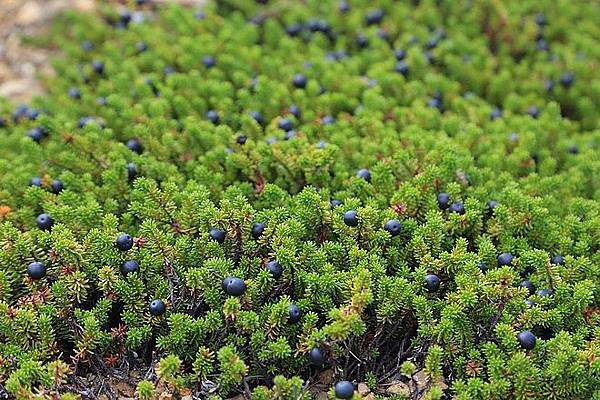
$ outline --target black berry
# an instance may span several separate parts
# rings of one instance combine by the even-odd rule
[[[391,219],[386,222],[384,226],[384,230],[385,230],[393,237],[397,236],[401,231],[401,226],[402,228],[400,221],[399,221],[395,219]]]
[[[154,300],[150,303],[149,308],[150,313],[154,316],[160,316],[164,314],[166,310],[166,306],[164,302],[162,300],[158,299]]]
[[[122,234],[120,235],[119,235],[116,241],[116,246],[119,250],[123,251],[127,251],[131,249],[132,248],[134,243],[133,238],[131,235],[127,234]]]
[[[211,239],[217,241],[217,242],[222,244],[225,240],[226,232],[223,230],[215,228],[214,228],[210,230],[209,235]]]
[[[275,279],[279,279],[282,276],[283,272],[283,268],[280,263],[276,260],[271,260],[273,261],[268,262],[266,266],[268,270]]]
[[[286,132],[292,130],[293,128],[293,122],[285,118],[283,118],[279,120],[278,125],[279,129],[286,131]]]
[[[252,232],[251,233],[253,238],[255,239],[259,239],[262,235],[265,229],[265,224],[261,223],[255,223],[252,228]]]
[[[527,350],[530,350],[534,348],[536,343],[536,336],[532,333],[530,331],[526,330],[519,333],[518,332],[517,338],[519,343],[521,347]]]
[[[451,212],[457,213],[461,215],[465,214],[465,208],[463,203],[459,201],[453,203],[449,206],[448,211]]]
[[[129,181],[133,181],[137,176],[137,169],[135,164],[130,162],[129,164],[128,162],[126,166],[128,178]]]
[[[508,253],[504,252],[506,253],[501,253],[498,257],[498,266],[507,266],[511,264],[514,258],[512,254]]]
[[[350,399],[353,397],[354,393],[354,386],[351,382],[347,381],[340,381],[335,384],[334,388],[335,392],[335,396],[340,399]]]
[[[140,155],[143,151],[143,147],[139,139],[135,138],[134,138],[127,141],[126,146],[132,151]]]
[[[344,223],[348,226],[353,227],[359,226],[358,225],[357,211],[353,210],[349,210],[351,211],[348,211],[344,214],[343,219]]]
[[[216,125],[219,124],[220,120],[219,114],[217,112],[213,110],[209,110],[206,115],[207,119]]]
[[[202,64],[208,69],[212,68],[216,65],[216,61],[214,57],[209,55],[202,57]]]
[[[51,182],[51,192],[55,194],[59,194],[63,189],[64,187],[62,181],[56,179]]]
[[[39,262],[33,262],[27,266],[27,273],[28,275],[31,279],[36,280],[43,278],[46,274],[47,270],[47,268],[43,263]]]
[[[29,186],[33,186],[40,187],[42,186],[42,179],[39,177],[34,177],[30,179]]]
[[[129,273],[138,272],[140,267],[139,268],[139,264],[137,260],[127,260],[122,263],[121,268],[121,273],[125,276],[129,274]]]
[[[432,293],[437,291],[438,289],[439,291],[440,284],[441,282],[438,276],[434,274],[428,274],[425,278],[425,286],[428,292]]]
[[[564,263],[564,257],[561,255],[554,255],[551,259],[551,263],[555,265],[563,265]]]
[[[313,348],[310,352],[309,355],[309,359],[312,365],[318,366],[322,366],[324,364],[325,358],[324,354],[321,350],[317,348]]]
[[[371,174],[369,170],[365,168],[364,168],[357,171],[357,177],[363,179],[368,182],[371,182]]]
[[[305,88],[307,84],[307,79],[305,75],[301,74],[295,74],[293,78],[293,83],[294,87],[299,88]]]
[[[102,75],[104,72],[105,68],[104,63],[98,60],[92,62],[92,68],[95,73],[99,75]]]
[[[52,227],[54,222],[52,218],[49,214],[44,213],[39,215],[36,219],[36,223],[37,223],[39,229],[44,230],[50,230]]]
[[[450,197],[449,194],[445,193],[439,193],[437,196],[437,200],[439,208],[443,210],[446,210],[449,206]]]
[[[379,24],[382,20],[384,16],[384,11],[380,9],[376,9],[368,13],[365,18],[365,21],[367,25]]]
[[[223,282],[223,286],[227,294],[233,296],[240,296],[244,294],[246,288],[246,284],[242,279],[235,277],[226,277]]]
[[[531,281],[527,280],[523,280],[520,284],[519,287],[528,289],[529,295],[533,295],[535,292],[535,287],[533,283]]]
[[[299,308],[295,304],[291,304],[288,308],[288,322],[292,323],[296,323],[300,321],[302,313],[301,312]]]

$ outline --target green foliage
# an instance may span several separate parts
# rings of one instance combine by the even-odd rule
[[[64,51],[55,64],[55,77],[46,79],[49,93],[30,105],[41,113],[35,120],[19,114],[3,100],[0,107],[0,277],[0,386],[15,398],[69,398],[80,374],[121,376],[136,368],[137,397],[149,400],[163,393],[223,398],[242,392],[256,399],[309,399],[317,373],[307,354],[320,348],[334,379],[364,382],[379,396],[391,379],[405,381],[420,399],[600,399],[600,63],[600,7],[596,1],[551,1],[349,2],[350,10],[342,13],[336,0],[258,2],[229,0],[207,4],[204,18],[195,18],[195,11],[174,5],[144,6],[146,20],[120,27],[118,11],[107,5],[95,14],[64,14],[47,40]],[[296,37],[286,34],[286,26],[325,17],[330,29],[303,29]],[[243,279],[246,289],[240,296],[228,296],[221,284],[228,276]],[[516,335],[528,329],[538,337],[533,350],[522,349]],[[464,214],[438,207],[438,193],[464,205]],[[29,279],[26,267],[36,260],[48,267],[45,278]],[[114,241],[123,232],[135,237],[132,249],[121,252]],[[367,25],[365,15],[379,6],[385,14],[380,24]],[[405,49],[406,76],[396,71],[395,49]],[[46,212],[55,220],[51,230],[38,229],[35,219]],[[152,315],[148,304],[158,298],[167,305],[164,315]],[[424,284],[428,273],[440,277],[440,290],[430,292]],[[401,230],[394,238],[383,228],[390,218],[400,221]],[[124,275],[120,268],[126,260],[137,260],[140,270]],[[301,72],[309,79],[305,89],[294,88],[292,78]],[[358,227],[344,224],[344,212],[357,211]],[[37,144],[26,134],[40,126],[46,134]],[[277,259],[284,273],[277,279],[266,266]],[[284,117],[293,123],[295,136],[277,127]],[[524,278],[550,295],[519,287]],[[137,138],[144,149],[138,154],[124,144]],[[211,239],[211,229],[224,230],[224,243]],[[302,312],[298,323],[289,319],[292,304]],[[507,266],[497,261],[504,251],[515,256]],[[252,235],[255,222],[266,225],[259,239]],[[92,71],[94,59],[105,63],[102,75]],[[573,84],[559,82],[565,72],[573,72]],[[360,168],[369,168],[371,180],[356,176]],[[68,96],[71,86],[82,91],[80,100]],[[215,67],[207,68],[201,59],[214,55]],[[369,40],[365,49],[355,43],[361,33]],[[65,186],[58,194],[51,190],[55,178]],[[207,119],[209,109],[219,113],[218,124]],[[540,36],[550,45],[550,51],[538,50]],[[494,106],[503,109],[499,118],[489,118]],[[537,14],[545,15],[546,26],[536,26]],[[531,105],[541,110],[537,118],[527,114]],[[92,42],[92,50],[81,49],[83,39]],[[550,92],[543,87],[549,79],[555,83]],[[40,177],[39,185],[28,185],[32,177]],[[260,111],[262,124],[251,116]]]

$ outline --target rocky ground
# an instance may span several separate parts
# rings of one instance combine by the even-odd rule
[[[100,1],[106,2],[106,0],[0,0],[0,97],[7,97],[14,103],[24,102],[44,92],[43,76],[52,73],[49,62],[53,55],[54,51],[50,49],[33,48],[23,43],[22,38],[29,36],[42,35],[48,28],[56,15],[67,10],[76,10],[86,12],[92,12],[97,6]],[[174,2],[182,3],[191,6],[200,6],[206,0],[154,0],[155,3]],[[125,0],[115,2],[128,3]]]

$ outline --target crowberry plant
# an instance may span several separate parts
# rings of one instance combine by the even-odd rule
[[[211,1],[202,11],[149,1],[121,1],[133,11],[103,4],[96,13],[63,15],[45,41],[61,49],[46,95],[23,106],[0,100],[0,393],[21,399],[111,395],[104,379],[128,378],[140,399],[191,396],[222,399],[241,394],[254,399],[310,399],[316,386],[339,398],[510,399],[600,399],[600,42],[598,1],[341,1]]]

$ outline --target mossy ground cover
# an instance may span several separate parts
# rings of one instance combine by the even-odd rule
[[[229,0],[211,3],[201,12],[180,7],[130,3],[133,14],[106,7],[94,14],[64,16],[46,41],[61,48],[63,56],[55,62],[56,77],[46,81],[50,94],[22,108],[1,103],[0,154],[0,383],[3,392],[17,399],[115,396],[105,385],[100,393],[87,387],[81,377],[128,377],[142,400],[161,395],[225,398],[241,393],[254,399],[307,399],[318,386],[332,397],[376,398],[392,383],[403,388],[394,398],[521,399],[600,399],[600,4],[592,1],[280,1]],[[343,381],[365,382],[371,393],[364,396]],[[333,382],[322,382],[323,370],[333,375]]]

